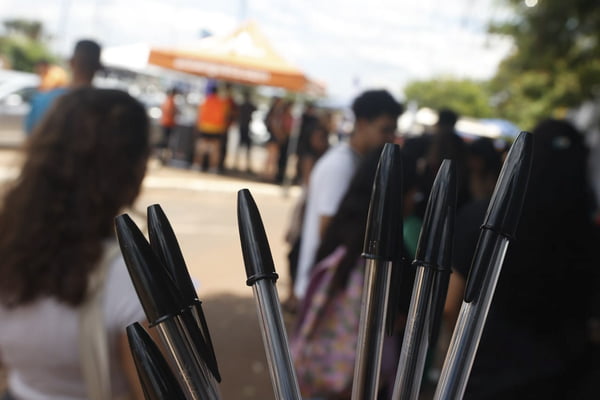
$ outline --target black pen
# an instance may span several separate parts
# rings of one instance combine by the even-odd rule
[[[403,245],[402,240],[402,166],[399,146],[388,142],[382,151],[376,173],[369,209],[363,255],[366,260],[365,280],[364,284],[357,350],[352,391],[352,400],[376,399],[378,390],[384,338],[386,327],[391,325],[395,311],[396,304],[391,304],[394,309],[388,311],[392,270],[401,258]]]
[[[142,233],[128,215],[124,214],[116,218],[115,222],[119,244],[132,281],[151,328],[156,328],[167,351],[171,355],[183,389],[189,399],[196,400],[219,399],[219,394],[215,391],[210,378],[210,374],[197,352],[196,348],[190,339],[190,333],[182,315],[183,305],[177,288],[168,273],[162,265]]]
[[[205,316],[190,275],[176,237],[169,221],[160,205],[156,204],[148,207],[147,214],[150,245],[171,277],[177,288],[184,307],[182,314],[190,332],[191,338],[204,362],[205,362],[218,383],[221,379],[213,346]]]
[[[252,286],[256,302],[263,339],[272,382],[276,400],[302,400],[291,356],[280,303],[275,284],[278,277],[274,265],[266,233],[257,206],[248,189],[238,191],[238,226],[243,256],[247,277],[247,285]]]
[[[187,400],[174,375],[160,351],[148,334],[140,324],[137,322],[127,327],[127,334],[130,348],[143,391],[146,400]]]
[[[399,400],[418,399],[428,349],[431,343],[432,334],[437,328],[446,295],[450,270],[456,201],[456,176],[454,163],[450,160],[444,160],[436,176],[428,202],[420,235],[414,263],[416,274],[398,366],[392,399]]]
[[[527,187],[532,158],[533,135],[522,131],[513,144],[505,161],[485,216],[469,274],[464,299],[436,390],[434,399],[459,399],[463,397],[484,326],[508,246],[517,228]]]

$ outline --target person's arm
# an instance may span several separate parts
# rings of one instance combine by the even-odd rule
[[[450,279],[444,310],[444,318],[449,330],[453,331],[455,325],[461,308],[464,295],[465,285],[466,283],[464,277],[459,273],[455,271],[450,275]]]
[[[303,222],[306,203],[306,190],[303,191],[300,197],[297,201],[293,209],[288,227],[284,236],[286,242],[291,245],[294,245],[295,241],[300,237],[302,229],[302,224]]]
[[[301,184],[306,187],[308,187],[309,179],[310,175],[315,164],[315,158],[311,156],[305,156],[300,158],[300,172],[302,181]]]
[[[331,216],[324,215],[320,215],[319,224],[319,235],[320,239],[322,239],[333,217]]]

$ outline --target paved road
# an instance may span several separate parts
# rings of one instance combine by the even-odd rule
[[[236,205],[237,190],[249,188],[260,209],[270,243],[276,267],[281,277],[278,283],[279,294],[283,298],[287,293],[288,277],[286,259],[287,248],[283,236],[298,190],[294,187],[286,198],[280,187],[272,185],[159,166],[157,162],[151,162],[141,195],[134,209],[145,214],[146,206],[157,203],[162,205],[173,226],[192,276],[199,282],[199,294],[204,305],[223,379],[221,387],[224,400],[259,399],[264,400],[273,399],[272,390],[251,289],[244,284],[246,279],[241,253],[237,228]],[[18,173],[19,157],[18,150],[0,150],[0,182],[9,179]],[[134,216],[137,221],[144,220]]]

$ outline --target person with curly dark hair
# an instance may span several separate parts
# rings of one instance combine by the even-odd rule
[[[108,351],[110,386],[113,400],[127,394],[135,399],[143,399],[127,343],[125,327],[135,321],[146,320],[116,245],[113,220],[124,208],[132,205],[140,191],[149,153],[148,122],[144,106],[122,91],[84,88],[71,91],[60,98],[34,131],[25,148],[25,159],[20,175],[8,188],[0,212],[0,359],[7,369],[9,398],[37,400],[88,399],[88,389],[82,368],[81,354],[88,344],[81,340],[81,323],[85,313],[80,311],[97,282],[99,265],[107,265],[102,287],[98,288]]]

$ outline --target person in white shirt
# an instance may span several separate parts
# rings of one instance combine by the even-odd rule
[[[144,399],[127,341],[125,327],[136,321],[145,322],[144,313],[116,244],[113,219],[125,208],[132,205],[139,193],[149,153],[148,120],[144,106],[123,91],[86,88],[71,90],[58,99],[52,111],[34,132],[25,147],[25,159],[20,175],[5,194],[0,212],[0,355],[0,362],[7,372],[8,390],[4,398],[23,400],[89,400],[82,364],[81,350],[85,348],[86,335],[80,335],[81,321],[91,288],[97,287],[89,276],[97,277],[97,271],[106,270],[100,291],[99,314],[106,332],[111,400],[126,396],[133,400]]]
[[[352,105],[352,109],[355,119],[354,128],[347,143],[343,142],[330,149],[319,159],[310,175],[308,189],[308,194],[303,222],[297,273],[294,286],[294,294],[297,299],[303,299],[309,280],[310,273],[315,261],[315,257],[322,235],[336,211],[353,175],[362,155],[375,148],[387,142],[393,142],[397,126],[397,119],[403,111],[402,105],[396,101],[390,93],[384,90],[370,90],[364,92],[355,99]]]

